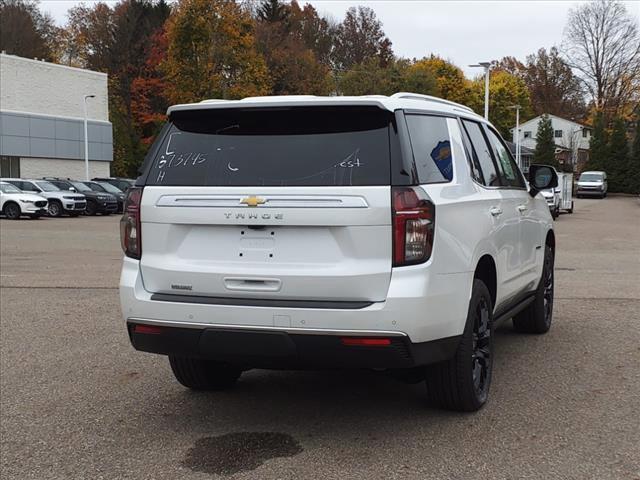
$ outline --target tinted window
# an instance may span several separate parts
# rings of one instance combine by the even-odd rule
[[[462,120],[471,141],[474,153],[480,165],[484,181],[484,185],[491,186],[500,186],[500,181],[494,165],[491,153],[491,150],[482,131],[480,124],[472,121]]]
[[[147,181],[148,185],[275,186],[316,185],[389,185],[390,179],[389,127],[392,114],[377,108],[310,108],[221,109],[176,112],[171,116],[172,124],[159,147]]]
[[[446,118],[433,116],[419,115],[407,115],[406,118],[416,167],[420,183],[431,183],[450,182],[453,177],[453,168],[450,138]]]
[[[24,191],[39,192],[41,191],[34,185],[30,182],[20,181],[22,182],[15,182],[16,186],[22,190]]]
[[[504,185],[516,187],[524,187],[525,185],[524,181],[515,162],[511,156],[507,148],[497,135],[492,130],[488,129],[488,134],[490,141],[494,147],[497,159],[497,164],[500,176],[502,177],[502,184]]]
[[[484,184],[484,180],[482,174],[481,168],[479,162],[478,157],[473,148],[469,136],[464,128],[460,128],[462,138],[465,151],[471,171],[472,178],[481,184]]]

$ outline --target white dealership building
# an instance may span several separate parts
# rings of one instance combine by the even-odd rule
[[[113,155],[112,125],[108,120],[108,78],[106,74],[1,53],[0,58],[0,177],[40,178],[46,176],[64,177],[83,179],[85,175],[84,154],[84,95],[95,95],[86,100],[88,124],[88,151],[90,176],[108,176]]]

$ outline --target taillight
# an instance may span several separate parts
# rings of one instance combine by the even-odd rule
[[[141,255],[140,205],[143,191],[143,187],[132,187],[127,190],[126,198],[124,202],[123,216],[120,222],[121,244],[125,255],[129,257],[139,259]]]
[[[393,235],[393,266],[401,266],[422,263],[430,258],[434,240],[435,208],[422,189],[418,187],[394,187],[392,191]]]

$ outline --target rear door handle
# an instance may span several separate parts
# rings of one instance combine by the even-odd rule
[[[493,207],[489,210],[492,216],[496,217],[502,214],[503,212],[501,208],[497,207]]]

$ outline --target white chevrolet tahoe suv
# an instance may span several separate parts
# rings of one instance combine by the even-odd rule
[[[128,191],[120,231],[125,256],[120,282],[121,306],[132,344],[138,350],[168,355],[175,378],[188,388],[217,390],[232,386],[243,372],[252,368],[307,368],[348,367],[385,369],[406,379],[426,381],[428,401],[447,409],[475,411],[486,402],[492,375],[494,327],[501,320],[512,318],[516,330],[540,334],[548,331],[552,317],[555,236],[547,203],[539,191],[557,184],[554,170],[546,166],[531,166],[529,187],[495,128],[466,107],[432,97],[400,92],[391,96],[335,97],[264,97],[171,106],[168,120],[148,154],[135,186]]]

